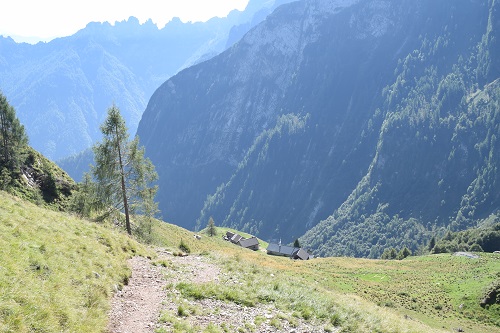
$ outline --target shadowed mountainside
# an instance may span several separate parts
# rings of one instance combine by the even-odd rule
[[[498,210],[498,113],[498,82],[499,75],[497,1],[326,1],[316,0],[296,2],[282,6],[228,50],[211,60],[184,70],[164,83],[151,98],[138,128],[138,133],[160,175],[159,203],[169,221],[189,228],[203,227],[212,215],[217,223],[253,233],[264,239],[282,239],[290,242],[323,221],[300,240],[323,255],[379,256],[385,247],[405,245],[415,250],[441,228],[461,229],[474,225]]]

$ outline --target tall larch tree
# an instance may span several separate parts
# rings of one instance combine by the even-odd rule
[[[139,146],[139,138],[130,141],[127,127],[118,107],[114,105],[108,109],[107,118],[101,126],[103,137],[102,142],[95,144],[93,148],[95,161],[95,166],[91,169],[96,181],[96,191],[101,207],[107,210],[106,214],[116,211],[122,211],[125,215],[127,233],[132,234],[130,215],[136,213],[141,213],[150,215],[157,213],[154,197],[157,191],[157,187],[151,184],[157,180],[157,174],[151,161],[144,157],[144,149]]]

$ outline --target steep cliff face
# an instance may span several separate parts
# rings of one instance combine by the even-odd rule
[[[166,219],[186,227],[203,227],[212,215],[217,223],[249,231],[263,238],[291,241],[324,220],[302,239],[321,254],[338,254],[376,256],[389,242],[363,238],[359,230],[369,216],[384,214],[384,219],[374,221],[377,234],[394,231],[400,218],[419,238],[409,246],[416,248],[434,224],[441,226],[450,224],[449,216],[459,213],[463,197],[473,177],[453,182],[461,173],[448,171],[443,163],[455,146],[457,154],[462,144],[447,145],[442,143],[453,137],[452,124],[447,124],[449,134],[430,120],[436,119],[436,105],[443,114],[454,114],[458,122],[460,112],[467,112],[470,93],[478,86],[479,69],[489,58],[487,48],[494,48],[485,36],[494,33],[490,17],[497,5],[495,1],[335,1],[311,0],[283,5],[230,49],[211,60],[185,70],[163,84],[152,97],[140,123],[138,133],[160,175],[160,205]],[[437,191],[447,199],[430,197],[442,176],[449,175],[448,185],[459,190]],[[469,176],[478,172],[469,165],[470,159],[462,164]],[[484,61],[475,61],[479,45],[483,45]],[[493,63],[485,69],[490,78],[496,75]],[[346,210],[348,203],[358,200],[362,205]],[[347,210],[341,225],[335,215]],[[393,236],[395,246],[403,243],[403,237]],[[476,129],[470,127],[461,134],[466,137]],[[446,116],[439,116],[437,123],[446,124]],[[464,68],[464,73],[453,75],[456,68]],[[345,238],[334,238],[340,229]],[[343,243],[332,251],[332,242]],[[493,211],[490,206],[481,216]],[[496,123],[490,119],[484,127]],[[473,223],[474,219],[456,226]]]

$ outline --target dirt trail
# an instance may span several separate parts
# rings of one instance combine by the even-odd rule
[[[129,260],[129,264],[132,270],[132,275],[127,286],[124,286],[123,290],[116,293],[112,301],[112,308],[110,312],[110,322],[107,330],[112,333],[154,332],[155,327],[160,311],[162,303],[166,296],[164,289],[165,283],[161,266],[153,266],[148,259],[140,257],[135,257]]]
[[[158,319],[161,311],[164,307],[164,302],[167,298],[165,287],[168,283],[176,283],[182,281],[188,281],[196,283],[202,283],[218,279],[219,269],[214,265],[204,262],[201,257],[196,256],[180,257],[174,257],[169,252],[159,249],[157,260],[165,260],[172,263],[171,267],[166,268],[160,265],[154,266],[150,260],[142,257],[134,257],[128,261],[132,271],[132,275],[128,284],[114,295],[109,315],[110,319],[107,332],[114,333],[121,333],[154,332],[158,325]]]
[[[290,313],[276,308],[272,303],[259,305],[254,307],[247,307],[231,302],[226,302],[212,298],[198,300],[186,299],[173,286],[180,282],[200,284],[212,281],[237,288],[242,284],[233,274],[224,273],[206,257],[200,256],[174,257],[170,253],[160,249],[158,253],[158,258],[154,260],[165,265],[154,265],[150,260],[140,257],[135,257],[129,260],[129,264],[132,270],[132,275],[127,286],[115,294],[112,303],[112,308],[109,315],[108,333],[153,333],[158,329],[168,332],[172,331],[174,323],[181,323],[193,327],[198,331],[204,331],[210,324],[219,327],[225,327],[236,332],[240,328],[248,326],[253,327],[259,332],[274,333],[308,333],[325,332],[323,323],[319,328],[312,322],[295,317]],[[179,317],[178,313],[180,304],[191,312],[187,315]],[[166,320],[159,320],[162,314],[167,314]],[[339,330],[331,328],[329,332],[336,332]]]

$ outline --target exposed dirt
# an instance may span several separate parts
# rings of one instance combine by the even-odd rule
[[[166,296],[164,289],[165,283],[161,266],[153,266],[148,259],[141,257],[135,257],[129,260],[129,264],[132,270],[132,274],[128,285],[124,286],[123,290],[116,293],[113,298],[110,314],[110,321],[108,327],[108,331],[114,333],[123,333],[154,332],[157,320],[160,313],[161,306]]]
[[[250,325],[259,332],[284,332],[288,333],[309,332],[325,332],[324,327],[315,327],[313,323],[297,318],[292,318],[291,314],[276,309],[273,304],[260,304],[254,307],[246,307],[238,304],[211,299],[193,300],[183,298],[174,286],[179,282],[202,283],[210,282],[230,284],[237,288],[240,283],[228,274],[223,272],[207,258],[202,256],[196,256],[176,257],[165,251],[160,249],[154,266],[153,261],[140,257],[136,257],[128,261],[132,271],[132,275],[127,286],[115,294],[112,303],[108,333],[124,333],[153,332],[157,330],[163,332],[171,332],[175,324],[182,323],[194,327],[196,332],[203,332],[209,324],[219,328],[224,327],[226,332],[237,332],[239,328],[244,328]],[[179,307],[186,308],[187,314],[179,315]],[[166,315],[166,319],[160,320],[161,315]]]
[[[109,333],[121,333],[154,332],[158,325],[158,319],[167,297],[165,286],[169,283],[177,283],[181,281],[188,281],[196,283],[202,283],[218,279],[219,269],[214,265],[204,262],[202,258],[197,256],[176,257],[159,248],[157,262],[165,261],[173,264],[168,267],[153,264],[151,260],[141,257],[135,257],[127,261],[133,272],[128,284],[120,291],[116,292],[113,298],[109,315],[110,319],[108,329]]]

